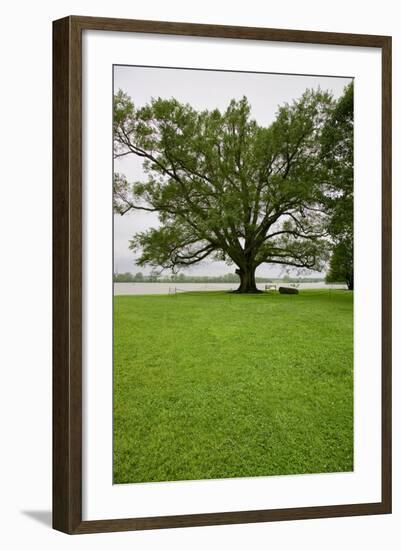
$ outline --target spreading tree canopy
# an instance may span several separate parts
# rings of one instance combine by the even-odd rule
[[[328,92],[307,90],[300,99],[280,107],[273,123],[264,128],[251,118],[251,108],[246,98],[232,100],[224,112],[217,109],[199,111],[174,99],[155,99],[138,109],[124,92],[120,91],[114,97],[114,149],[116,158],[132,155],[142,158],[146,177],[144,181],[130,181],[122,174],[116,173],[114,181],[114,210],[122,214],[134,209],[158,213],[160,226],[135,234],[130,242],[131,249],[141,252],[137,264],[176,270],[210,258],[235,264],[240,278],[239,292],[256,292],[255,270],[262,263],[278,264],[313,269],[321,269],[326,248],[324,242],[327,230],[324,196],[322,192],[322,134],[337,103]]]

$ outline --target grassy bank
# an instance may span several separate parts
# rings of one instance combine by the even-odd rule
[[[223,292],[211,293],[201,292],[167,296],[117,296],[114,300],[114,482],[117,483],[348,471],[353,469],[353,316],[352,293],[346,291],[304,291],[295,297],[276,293],[257,295],[235,295]]]

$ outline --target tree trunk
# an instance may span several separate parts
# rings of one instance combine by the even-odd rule
[[[235,271],[239,275],[240,279],[240,285],[235,292],[240,293],[257,293],[262,292],[257,289],[255,276],[255,272],[256,268],[254,267],[249,267],[247,268],[240,268]]]

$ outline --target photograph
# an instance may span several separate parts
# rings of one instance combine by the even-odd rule
[[[113,65],[113,190],[109,206],[113,221],[113,385],[113,484],[121,484],[352,472],[354,468],[354,315],[353,307],[354,119],[353,80],[352,76],[284,74],[175,67]]]

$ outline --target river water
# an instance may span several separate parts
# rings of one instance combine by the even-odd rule
[[[203,291],[235,290],[239,285],[235,283],[176,283],[114,283],[114,295],[138,295],[161,294],[173,294],[182,292]],[[294,286],[299,289],[345,289],[347,285],[329,284],[323,282],[307,283],[301,283],[294,285],[283,282],[276,284],[276,289],[280,286]],[[258,283],[257,286],[260,290],[264,290],[267,283]]]

